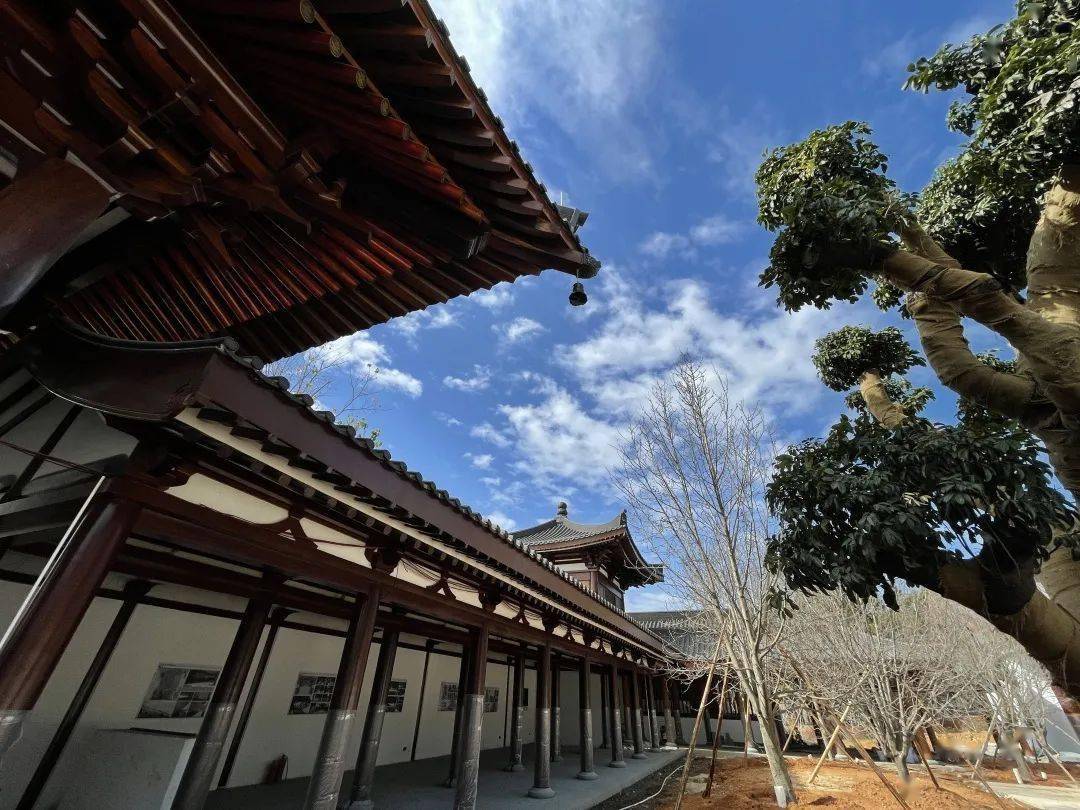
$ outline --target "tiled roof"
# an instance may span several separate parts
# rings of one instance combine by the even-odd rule
[[[290,392],[288,379],[281,377],[272,377],[262,373],[263,361],[259,358],[243,354],[235,340],[227,338],[216,340],[207,340],[202,343],[215,347],[231,360],[250,369],[257,383],[277,389],[295,404],[321,420],[325,425],[356,445],[357,449],[377,459],[387,468],[416,485],[522,553],[538,562],[550,571],[573,585],[587,595],[635,624],[639,624],[615,603],[577,581],[518,537],[521,533],[511,534],[442,489],[415,470],[410,470],[404,462],[393,459],[387,451],[378,447],[368,438],[358,435],[354,426],[336,423],[333,412],[314,409],[315,401],[310,395]],[[614,520],[600,526],[616,528],[625,525],[625,512]],[[581,526],[588,524],[571,524]]]
[[[643,627],[651,630],[666,629],[678,626],[687,619],[695,615],[698,611],[687,611],[647,611],[629,612],[625,614]]]
[[[606,523],[596,524],[578,523],[561,514],[554,519],[530,528],[515,532],[511,535],[513,539],[524,543],[529,546],[538,546],[571,540],[582,540],[611,533],[617,530],[626,528],[626,512],[622,513]]]

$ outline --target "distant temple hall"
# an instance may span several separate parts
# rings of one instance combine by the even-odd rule
[[[663,568],[642,559],[622,516],[600,526],[572,522],[562,506],[554,520],[510,536],[442,489],[260,371],[266,363],[440,302],[547,269],[563,270],[582,304],[581,283],[600,269],[576,235],[586,213],[554,205],[490,107],[426,0],[8,0],[0,8],[0,612],[0,808],[243,807],[497,806],[567,791],[567,806],[585,806],[661,767],[686,734],[679,714],[689,694],[664,678],[671,645],[623,609],[626,589],[662,580]]]

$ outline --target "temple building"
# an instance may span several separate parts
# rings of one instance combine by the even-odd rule
[[[426,0],[8,0],[0,5],[0,540],[0,808],[370,807],[386,801],[466,808],[565,793],[564,806],[586,806],[585,787],[612,794],[668,762],[683,734],[678,689],[664,677],[672,649],[622,608],[625,590],[662,578],[662,568],[642,560],[621,517],[599,527],[573,523],[565,516],[512,536],[261,369],[268,362],[461,295],[553,268],[577,285],[600,269],[578,238],[585,212],[556,206],[490,107]]]
[[[609,522],[601,524],[584,524],[569,520],[567,503],[559,503],[555,518],[528,529],[513,533],[513,539],[536,551],[568,574],[572,580],[596,593],[619,609],[624,610],[624,594],[627,588],[663,582],[663,565],[647,563],[630,536],[625,511]]]

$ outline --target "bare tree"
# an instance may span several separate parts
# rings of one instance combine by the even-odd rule
[[[302,353],[267,364],[263,369],[263,374],[287,379],[291,393],[309,395],[314,401],[316,407],[333,412],[338,422],[351,426],[361,435],[378,443],[378,430],[370,429],[366,415],[377,409],[378,403],[373,388],[380,369],[372,364],[357,364],[336,348],[334,342],[308,349]]]
[[[986,712],[989,683],[986,634],[1005,638],[987,625],[976,634],[971,622],[954,615],[945,599],[923,589],[902,594],[897,611],[874,599],[861,604],[833,591],[799,600],[798,609],[785,626],[784,655],[799,675],[788,682],[791,692],[805,691],[792,700],[795,706],[827,705],[837,714],[847,711],[848,723],[855,733],[871,737],[883,755],[893,760],[901,777],[907,779],[906,756],[917,733],[927,726],[942,726]]]
[[[701,648],[721,649],[758,718],[779,803],[794,801],[794,793],[774,725],[775,706],[766,662],[780,625],[771,600],[777,580],[764,566],[765,543],[772,527],[763,492],[771,474],[773,445],[770,427],[762,411],[732,399],[722,374],[685,360],[652,389],[648,402],[623,441],[616,482],[642,532],[667,565],[665,586],[675,602],[699,613]]]

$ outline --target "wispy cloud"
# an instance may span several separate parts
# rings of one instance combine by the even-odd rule
[[[480,290],[472,294],[468,299],[484,307],[491,310],[503,309],[513,301],[515,288],[508,282],[501,282],[489,289]]]
[[[465,458],[468,459],[473,467],[478,469],[485,470],[491,467],[495,457],[491,454],[481,454],[465,453]]]
[[[404,316],[391,320],[387,326],[393,330],[411,338],[416,336],[420,331],[428,329],[441,329],[461,326],[459,318],[455,312],[453,303],[436,304],[426,309],[414,311]]]
[[[512,131],[528,131],[540,116],[571,138],[605,147],[585,149],[613,173],[647,175],[654,170],[647,136],[634,122],[634,113],[651,103],[649,89],[656,82],[660,7],[645,0],[593,0],[587,3],[568,3],[556,0],[436,0],[432,3],[449,27],[455,47],[468,58],[474,76]]]
[[[928,56],[945,43],[960,44],[977,34],[984,33],[1001,20],[993,15],[980,13],[967,17],[957,19],[938,29],[922,31],[908,31],[882,46],[876,47],[863,59],[862,66],[864,74],[871,78],[893,77],[900,84],[906,75],[906,66],[921,56]]]
[[[423,384],[417,377],[393,366],[389,352],[383,344],[361,332],[334,340],[324,346],[331,356],[340,359],[345,363],[372,374],[372,383],[374,387],[385,390],[398,390],[411,397],[419,397],[423,390]]]
[[[519,343],[545,332],[546,328],[540,322],[528,317],[520,316],[506,323],[493,325],[492,329],[500,335],[503,341],[510,344]]]
[[[477,392],[487,389],[490,384],[492,372],[487,366],[476,364],[473,368],[471,375],[456,376],[448,375],[443,378],[443,385],[448,388],[464,392]]]
[[[663,260],[674,256],[685,259],[692,259],[696,257],[700,249],[734,242],[748,230],[746,224],[722,214],[717,214],[700,221],[685,232],[672,232],[658,231],[651,234],[642,242],[639,248],[642,253],[654,259]]]

